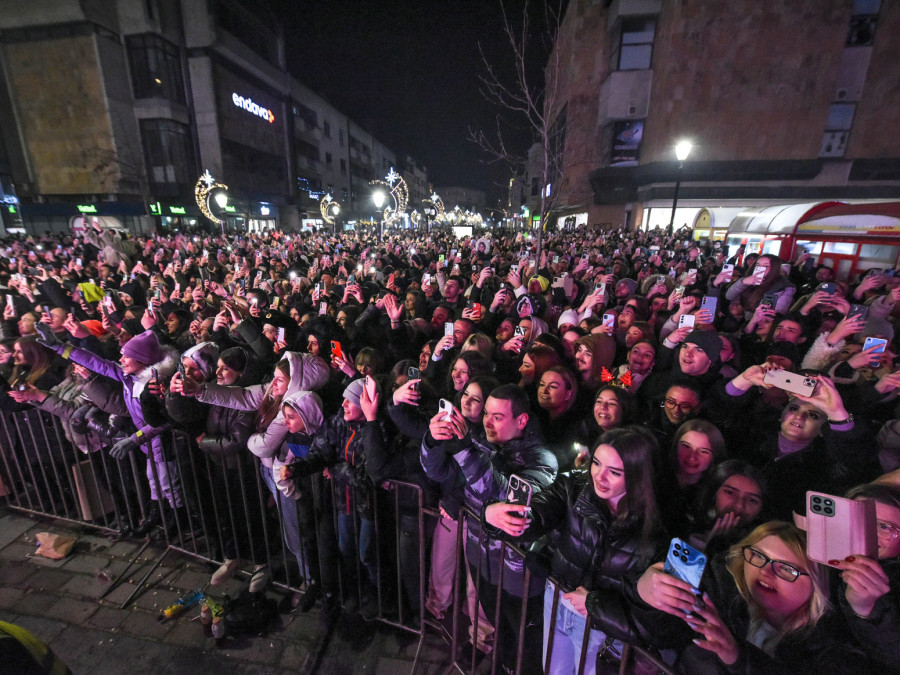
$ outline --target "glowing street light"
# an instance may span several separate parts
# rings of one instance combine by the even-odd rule
[[[690,154],[693,146],[691,142],[687,140],[680,140],[675,147],[675,154],[679,163],[677,170],[678,171],[673,200],[672,210],[668,230],[672,233],[674,224],[674,219],[678,201],[678,198],[684,162]]]

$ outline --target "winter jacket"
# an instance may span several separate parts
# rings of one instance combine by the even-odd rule
[[[386,439],[383,424],[377,420],[346,422],[342,409],[330,417],[316,434],[308,453],[305,458],[295,461],[291,466],[294,480],[298,482],[327,468],[336,489],[344,512],[349,512],[354,504],[359,512],[367,517],[372,517],[372,503],[370,498],[373,489],[389,477],[390,472],[384,462]]]
[[[522,436],[497,447],[483,437],[470,434],[460,443],[463,447],[454,454],[448,454],[458,446],[454,443],[436,441],[429,432],[424,437],[421,448],[421,461],[428,477],[439,482],[447,480],[452,472],[461,472],[465,483],[465,505],[480,516],[488,504],[505,500],[507,495],[510,475],[515,474],[530,484],[535,495],[552,483],[557,474],[558,464],[554,454],[544,447],[537,420],[531,418]],[[492,583],[497,583],[500,569],[500,542],[485,540],[485,549],[481,548],[481,528],[479,519],[468,517],[466,555],[471,565],[480,565],[481,573]],[[508,549],[504,563],[511,572],[504,575],[504,588],[514,593],[521,593],[523,559]]]
[[[270,385],[255,385],[247,387],[233,386],[223,386],[209,383],[203,386],[198,398],[201,402],[242,411],[257,411],[265,396],[269,396]],[[284,358],[288,360],[290,373],[289,382],[284,398],[304,390],[315,390],[327,383],[331,370],[322,358],[312,355],[286,351]],[[280,409],[276,416],[266,429],[252,434],[247,443],[248,450],[261,459],[264,466],[271,468],[273,464],[272,459],[281,447],[287,432],[287,427]]]
[[[140,434],[141,450],[151,456],[158,463],[165,461],[165,456],[162,435],[167,426],[154,426],[146,423],[139,397],[152,376],[152,368],[158,369],[160,381],[167,381],[175,371],[178,357],[176,352],[163,349],[164,356],[163,360],[146,368],[136,375],[126,375],[118,363],[104,359],[82,348],[58,344],[49,348],[69,360],[83,366],[91,371],[119,382],[123,388],[126,408]]]
[[[846,585],[840,581],[838,590],[833,595],[853,637],[872,660],[878,662],[880,668],[889,669],[889,672],[900,672],[900,558],[879,561],[889,580],[890,591],[877,600],[870,615],[864,618],[857,615],[846,600]]]
[[[877,672],[862,651],[848,638],[846,626],[837,612],[829,610],[812,629],[792,633],[781,640],[770,655],[747,641],[750,625],[748,608],[725,564],[724,555],[710,560],[701,583],[701,591],[708,593],[724,624],[735,638],[739,652],[737,661],[731,667],[722,663],[714,653],[697,646],[691,641],[698,636],[682,619],[651,608],[638,595],[636,587],[639,576],[632,574],[625,578],[621,593],[602,591],[589,593],[586,604],[593,626],[612,636],[635,644],[677,649],[682,653],[676,663],[676,670],[683,673],[769,675],[774,673],[787,675],[837,673],[849,675]]]
[[[527,539],[534,539],[545,534],[557,533],[553,536],[552,574],[566,589],[574,589],[582,585],[589,590],[620,589],[623,575],[634,570],[643,571],[656,553],[662,551],[663,541],[660,536],[642,546],[642,523],[637,517],[630,517],[621,522],[617,521],[605,502],[597,496],[587,472],[576,472],[558,476],[555,482],[533,497],[531,504],[531,515],[533,520],[525,534]]]
[[[303,432],[287,434],[283,445],[273,460],[272,470],[276,486],[286,497],[299,498],[299,492],[294,481],[289,478],[285,480],[281,480],[281,467],[291,465],[299,459],[303,459],[308,454],[314,436],[320,429],[324,420],[321,400],[317,394],[309,391],[301,391],[284,399],[283,404],[289,404],[297,413],[303,421],[304,428]]]

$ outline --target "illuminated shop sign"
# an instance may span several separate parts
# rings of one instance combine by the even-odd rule
[[[84,205],[76,205],[77,210],[81,213],[85,214],[86,213],[97,213],[98,211],[96,206],[92,204],[88,204]]]
[[[270,110],[259,105],[250,98],[241,96],[236,93],[232,93],[232,100],[235,106],[240,108],[267,121],[271,124],[275,119],[274,113]]]

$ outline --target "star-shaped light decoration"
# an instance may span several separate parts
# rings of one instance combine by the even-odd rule
[[[212,186],[216,181],[214,177],[211,174],[208,169],[201,175],[200,180],[202,181],[208,186]]]
[[[395,171],[392,166],[385,179],[389,185],[391,185],[400,179],[400,175]]]

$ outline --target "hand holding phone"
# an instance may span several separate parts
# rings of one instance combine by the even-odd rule
[[[877,558],[878,547],[875,502],[871,500],[858,501],[813,491],[808,491],[806,497],[807,509],[805,518],[795,514],[795,523],[807,532],[807,554],[810,559],[834,567],[836,562],[843,561],[848,557],[856,555]]]
[[[700,596],[700,585],[707,561],[705,554],[694,548],[682,540],[676,537],[671,540],[664,567],[665,572],[691,585],[697,595]]]
[[[763,380],[764,384],[768,384],[780,389],[796,394],[809,397],[813,395],[815,391],[817,383],[816,379],[798,374],[789,371],[773,369],[766,371]]]

